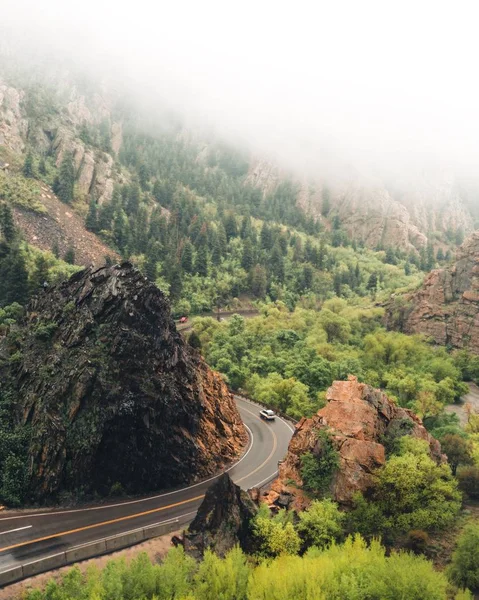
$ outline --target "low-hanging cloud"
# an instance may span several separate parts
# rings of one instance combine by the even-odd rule
[[[449,169],[462,174],[475,174],[479,156],[479,92],[476,70],[478,44],[473,2],[311,2],[306,0],[284,3],[267,0],[231,2],[216,0],[164,2],[139,1],[121,2],[46,0],[41,2],[21,1],[2,6],[1,25],[5,33],[23,40],[25,48],[49,59],[68,58],[95,72],[117,77],[153,108],[157,99],[168,103],[186,117],[233,140],[243,141],[255,152],[271,156],[294,169],[325,176],[327,170],[353,169],[367,175],[397,175],[433,167]]]

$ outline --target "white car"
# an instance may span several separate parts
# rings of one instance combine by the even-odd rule
[[[264,409],[259,412],[261,419],[272,421],[270,420],[275,420],[275,415],[274,411],[268,409]]]

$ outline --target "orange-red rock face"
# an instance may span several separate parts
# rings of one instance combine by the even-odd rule
[[[280,467],[280,477],[273,485],[267,500],[274,501],[286,487],[285,482],[292,479],[301,487],[301,457],[305,452],[319,453],[318,432],[324,429],[330,432],[334,445],[339,454],[339,468],[333,478],[331,485],[332,496],[338,502],[345,505],[350,503],[355,492],[365,492],[372,484],[375,470],[385,463],[386,457],[383,443],[384,437],[402,422],[409,421],[409,435],[427,441],[432,455],[438,461],[442,460],[440,444],[427,433],[420,419],[410,411],[396,406],[384,393],[365,384],[359,383],[355,377],[350,377],[348,381],[335,381],[327,393],[328,404],[310,419],[303,418],[297,425],[296,430],[290,443],[286,459]],[[305,499],[292,488],[287,489],[297,496],[296,505],[301,505]]]
[[[401,326],[406,333],[421,333],[432,338],[437,344],[446,345],[458,348],[468,348],[475,353],[479,353],[479,232],[475,232],[465,242],[458,252],[455,264],[451,268],[432,271],[426,278],[421,288],[415,293],[406,298],[409,307],[407,316]]]

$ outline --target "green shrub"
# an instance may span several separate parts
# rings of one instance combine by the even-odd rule
[[[303,487],[307,490],[314,493],[324,493],[328,488],[331,482],[333,476],[339,466],[339,454],[335,448],[328,432],[322,429],[318,434],[318,442],[316,447],[314,453],[310,452],[306,453],[301,456],[301,477],[303,481]]]
[[[56,322],[42,322],[37,325],[34,332],[35,338],[40,341],[44,342],[50,340],[53,336],[58,326]]]
[[[467,467],[463,467],[458,470],[457,476],[459,483],[459,489],[467,494],[470,498],[475,499],[479,499],[479,467],[475,466],[471,466]]]

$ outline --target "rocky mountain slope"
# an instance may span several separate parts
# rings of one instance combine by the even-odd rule
[[[15,87],[2,80],[0,74],[0,146],[4,146],[19,154],[23,153],[29,144],[37,154],[52,155],[58,167],[66,153],[72,153],[75,169],[75,174],[79,193],[85,196],[94,195],[102,202],[110,199],[113,191],[113,167],[114,159],[121,146],[122,140],[122,124],[113,119],[111,105],[106,98],[98,93],[82,94],[75,85],[57,82],[57,93],[47,96],[46,88],[42,89]],[[88,127],[101,127],[108,142],[102,149],[88,142]]]
[[[387,324],[391,327],[398,327],[407,333],[422,333],[431,338],[438,344],[461,348],[468,348],[475,353],[479,353],[479,232],[475,232],[464,243],[457,252],[455,263],[451,268],[433,270],[426,278],[420,289],[410,295],[396,298],[391,301],[387,315]]]
[[[16,425],[29,435],[28,452],[30,458],[26,478],[26,497],[36,502],[54,498],[62,491],[108,493],[113,484],[119,484],[130,493],[161,489],[190,482],[214,473],[237,457],[246,441],[246,434],[232,397],[221,378],[209,369],[200,356],[188,347],[177,332],[164,294],[128,263],[117,266],[83,270],[59,286],[51,288],[32,300],[14,338],[3,344],[0,372],[3,393],[15,396]]]
[[[385,445],[401,435],[409,435],[428,442],[431,456],[439,462],[443,459],[439,442],[430,436],[422,424],[421,420],[409,410],[397,406],[381,391],[365,384],[359,383],[356,377],[351,376],[347,381],[335,381],[327,392],[327,405],[311,418],[303,418],[297,425],[289,446],[285,461],[280,465],[279,477],[273,484],[268,497],[269,502],[277,501],[281,494],[291,494],[296,497],[296,503],[300,505],[303,501],[300,490],[288,483],[293,482],[301,488],[301,456],[308,452],[321,459],[322,445],[317,433],[324,430],[330,433],[333,445],[339,454],[339,465],[333,476],[330,488],[332,499],[343,505],[349,505],[356,491],[365,492],[372,484],[374,471],[385,463],[386,457]]]
[[[69,206],[61,202],[55,195],[50,187],[42,183],[40,188],[38,201],[44,208],[46,212],[37,212],[18,206],[13,206],[15,223],[22,233],[24,239],[29,243],[43,250],[51,250],[56,247],[62,258],[69,249],[73,249],[75,257],[75,263],[79,265],[103,265],[107,256],[114,262],[120,258],[117,252],[108,246],[97,236],[85,228],[84,219]]]
[[[342,227],[350,238],[373,248],[378,246],[399,248],[407,251],[420,249],[435,240],[431,234],[442,234],[459,231],[467,233],[473,231],[473,220],[465,199],[462,195],[454,176],[448,173],[434,173],[429,176],[425,175],[398,188],[391,188],[381,180],[374,180],[356,175],[334,182],[328,181],[328,173],[319,173],[302,177],[286,170],[265,159],[252,160],[246,182],[258,187],[265,195],[272,193],[282,181],[291,177],[298,187],[297,202],[300,207],[322,221],[325,227],[329,228],[334,217],[339,217]],[[327,192],[330,209],[324,211],[324,199]]]
[[[406,251],[419,250],[428,243],[455,232],[470,233],[473,229],[473,220],[464,195],[453,175],[443,172],[420,176],[399,187],[394,187],[381,180],[374,180],[349,172],[334,183],[326,170],[303,176],[298,171],[290,172],[264,157],[255,158],[249,157],[249,169],[244,182],[260,189],[264,196],[273,193],[282,182],[291,178],[298,187],[296,202],[304,211],[322,221],[326,228],[330,228],[334,218],[339,217],[342,228],[349,237],[370,247],[391,246]],[[111,199],[115,183],[126,183],[130,173],[118,167],[118,155],[124,144],[124,116],[112,91],[100,86],[95,90],[82,88],[73,81],[54,81],[40,92],[33,87],[14,85],[0,79],[0,144],[19,154],[24,153],[27,148],[33,148],[36,154],[51,156],[57,168],[67,153],[73,157],[78,198],[94,197],[100,205]],[[201,143],[193,132],[183,130],[177,134],[188,146],[194,138],[198,146],[196,160],[206,165],[214,152],[214,143],[206,138]],[[323,202],[326,188],[330,201],[330,210],[325,211]]]

